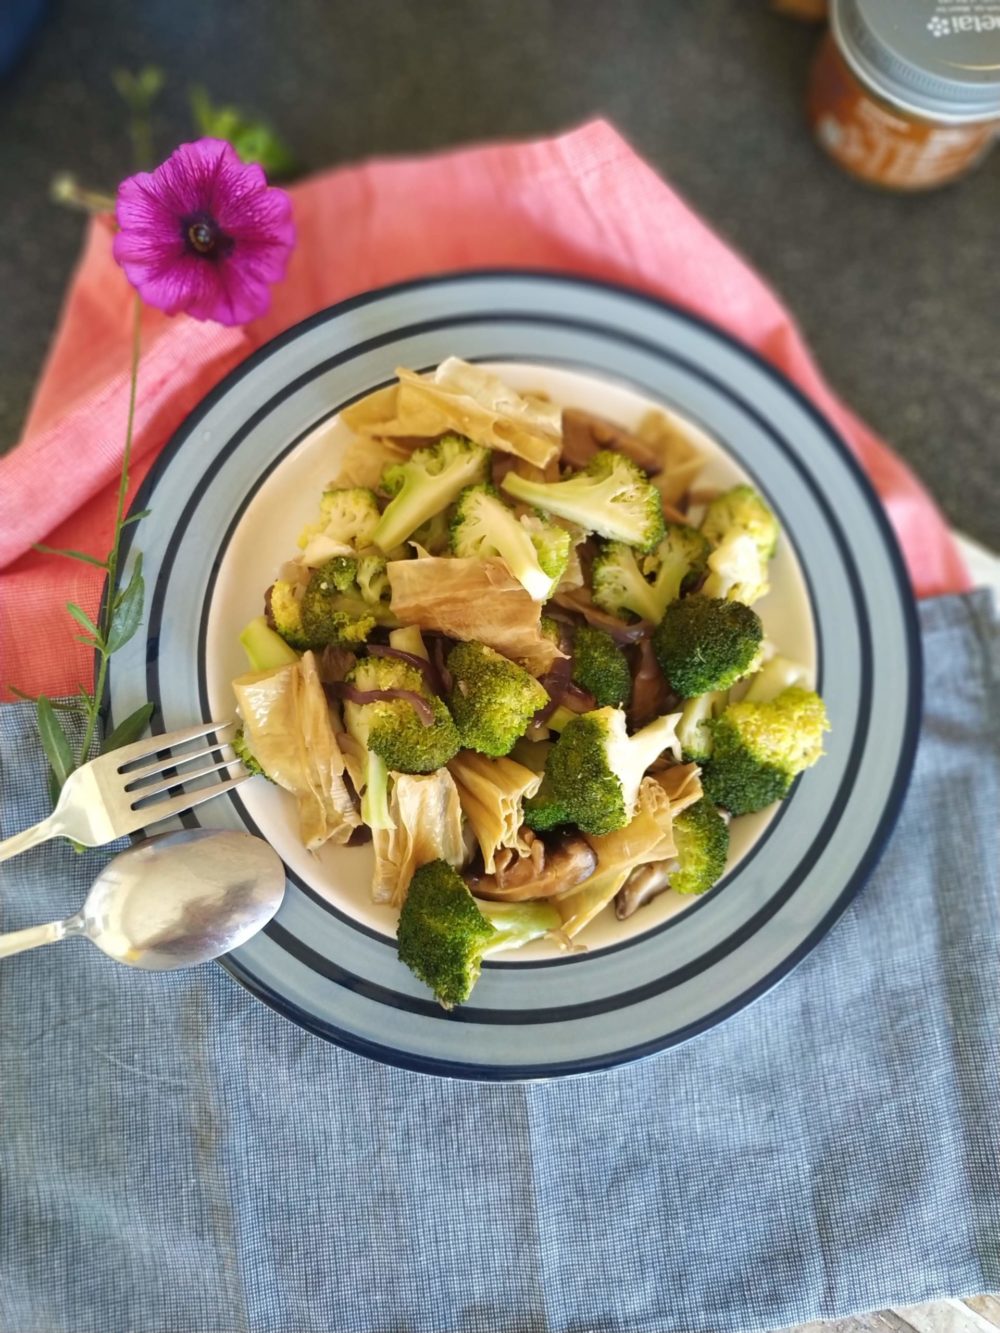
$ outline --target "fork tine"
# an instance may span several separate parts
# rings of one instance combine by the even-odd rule
[[[134,743],[111,752],[116,760],[118,770],[137,760],[148,758],[154,761],[164,752],[174,747],[216,732],[222,732],[237,725],[231,720],[223,723],[214,722],[171,733],[163,733]]]
[[[231,749],[231,743],[227,741],[219,741],[202,748],[180,755],[169,754],[158,757],[154,764],[145,765],[129,770],[120,776],[127,779],[124,788],[126,792],[144,794],[144,784],[149,792],[154,789],[148,784],[167,773],[177,770],[183,765],[212,756],[219,750]],[[192,772],[180,771],[175,779],[173,785],[196,775]],[[237,762],[234,758],[228,762]]]
[[[182,785],[187,782],[202,778],[222,769],[238,765],[240,761],[235,758],[230,758],[213,765],[191,772],[169,777],[156,785],[137,789],[128,793],[136,798],[132,803],[132,808],[141,811],[144,807],[140,804],[149,798]]]
[[[233,788],[248,780],[251,775],[245,772],[238,777],[189,793],[182,793],[173,798],[147,806],[133,812],[136,821],[132,828],[144,828],[154,823],[184,812]]]

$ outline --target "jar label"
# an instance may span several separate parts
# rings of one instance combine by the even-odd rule
[[[921,120],[870,96],[845,63],[828,37],[817,60],[810,89],[808,110],[818,142],[845,168],[872,182],[899,188],[919,188],[943,183],[959,175],[977,160],[997,133],[997,122],[944,125]],[[1000,30],[1000,4],[993,5],[997,12]]]

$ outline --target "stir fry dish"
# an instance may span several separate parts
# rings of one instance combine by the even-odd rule
[[[251,670],[233,682],[241,726],[235,745],[245,767],[291,794],[306,848],[372,842],[372,899],[398,910],[398,956],[447,1009],[467,1001],[486,958],[542,938],[565,948],[586,947],[586,928],[606,908],[625,920],[662,893],[704,894],[727,867],[731,821],[785,799],[796,777],[820,758],[829,721],[805,669],[767,640],[756,606],[766,595],[780,528],[765,499],[745,483],[719,494],[692,489],[703,460],[667,415],[653,410],[632,430],[514,389],[479,367],[451,357],[429,375],[397,370],[397,381],[342,411],[353,439],[294,551],[264,594],[264,611],[240,635]]]

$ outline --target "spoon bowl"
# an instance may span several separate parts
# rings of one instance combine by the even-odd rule
[[[171,970],[199,965],[232,951],[256,934],[277,913],[285,891],[285,870],[280,858],[267,842],[241,831],[183,829],[148,838],[123,851],[106,866],[95,881],[80,912],[69,919],[0,936],[0,957],[73,935],[84,935],[108,956],[125,965],[150,970]]]

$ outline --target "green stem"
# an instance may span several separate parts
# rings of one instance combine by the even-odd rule
[[[51,186],[51,196],[54,202],[90,213],[114,213],[116,204],[115,197],[82,187],[71,174],[62,174],[53,180]]]
[[[107,560],[107,592],[102,611],[100,627],[103,641],[108,643],[114,609],[124,515],[129,481],[129,468],[133,436],[141,345],[141,301],[137,293],[134,299],[129,401],[126,431],[115,518],[113,544]],[[102,651],[95,684],[92,706],[88,711],[87,724],[80,752],[79,766],[87,762],[92,745],[106,682],[109,654]]]
[[[148,111],[145,107],[142,111],[134,111],[130,125],[134,159],[138,170],[148,170],[151,165],[153,151],[152,146],[151,123]]]

